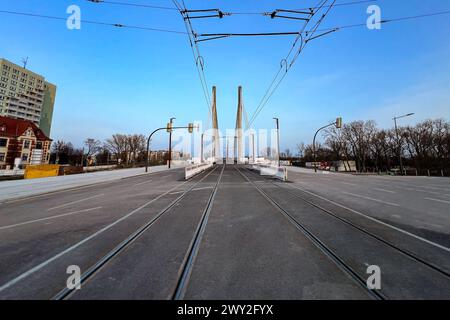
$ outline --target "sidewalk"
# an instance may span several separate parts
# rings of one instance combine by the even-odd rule
[[[0,202],[6,200],[10,200],[23,197],[31,196],[44,193],[57,191],[69,188],[79,187],[97,183],[106,182],[145,174],[145,168],[133,168],[129,169],[121,169],[117,170],[96,172],[74,175],[61,176],[36,179],[22,180],[0,181]],[[153,173],[168,170],[166,165],[162,166],[157,166],[149,167],[149,173]],[[172,170],[183,167],[181,166],[176,166],[169,170]]]

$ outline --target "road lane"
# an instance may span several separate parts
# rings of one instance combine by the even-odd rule
[[[147,181],[149,177],[138,176],[136,177],[128,178],[77,189],[73,190],[67,190],[56,193],[44,194],[34,197],[8,203],[2,204],[0,210],[0,225],[19,223],[23,221],[44,218],[52,215],[54,212],[48,212],[47,209],[57,209],[62,208],[76,210],[94,206],[100,202],[109,201],[115,197],[126,196],[140,193],[150,189],[143,186],[134,187],[135,183],[141,181]],[[183,171],[179,170],[161,172],[152,174],[152,180],[157,184],[162,184],[166,181],[181,180]]]
[[[382,269],[382,287],[380,292],[388,299],[433,299],[450,298],[450,269],[442,265],[442,269],[449,274],[440,272],[426,264],[421,262],[399,250],[397,245],[381,241],[370,233],[359,229],[319,208],[308,203],[303,199],[296,196],[296,192],[287,192],[289,187],[281,188],[279,183],[265,182],[255,183],[262,189],[290,214],[308,229],[333,251],[363,279],[367,279],[367,266],[376,265]],[[255,179],[255,173],[247,173],[251,180]],[[447,253],[446,258],[450,263],[450,253]]]
[[[206,174],[200,176],[185,184],[181,181],[182,169],[158,174],[131,178],[12,202],[0,207],[0,299],[27,298],[49,299],[65,286],[67,265],[80,265],[83,272],[144,224],[153,219],[168,205]],[[323,298],[328,299],[364,299],[369,297],[361,287],[317,248],[231,166],[226,167],[187,287],[186,298],[267,299]],[[429,297],[446,297],[448,286],[425,269],[417,268],[404,257],[395,262],[391,251],[374,244],[372,240],[341,226],[333,227],[333,220],[293,196],[287,198],[283,188],[294,192],[371,232],[450,272],[450,243],[447,199],[433,181],[432,188],[423,188],[426,182],[421,180],[379,179],[341,175],[290,174],[288,183],[274,182],[281,191],[269,187],[270,180],[258,176],[253,179],[299,218],[303,219],[352,265],[361,274],[367,265],[379,263],[388,272],[386,280],[389,287],[395,287],[395,281],[408,283],[403,292],[400,286],[389,292],[390,297],[421,297],[431,290]],[[118,256],[103,266],[72,298],[77,299],[166,299],[170,297],[189,243],[217,175],[214,171],[207,179],[194,187],[185,199],[160,218],[131,245]],[[406,188],[426,191],[409,192]],[[440,295],[435,289],[443,285]]]
[[[450,220],[448,216],[449,207],[445,201],[450,201],[444,194],[434,195],[419,191],[402,190],[406,187],[398,185],[408,183],[409,188],[416,189],[418,185],[423,185],[423,181],[415,181],[416,177],[401,181],[401,177],[385,177],[381,178],[377,176],[356,176],[341,174],[329,174],[324,180],[321,174],[301,173],[289,172],[289,179],[299,187],[356,210],[388,223],[417,234],[432,241],[437,242],[450,248]],[[388,181],[387,185],[381,188],[379,184],[379,180]],[[375,188],[391,191],[396,190],[395,193],[379,191]],[[358,186],[353,186],[341,183],[349,181]],[[431,198],[442,201],[427,200],[426,198]]]
[[[76,291],[68,298],[73,299],[170,299],[174,292],[180,272],[183,261],[213,188],[221,173],[220,166],[195,188],[184,197],[179,204],[166,213],[122,252],[110,261],[98,271],[83,285],[81,290]]]
[[[360,299],[366,299],[371,297],[340,269],[274,208],[231,166],[227,166],[212,209],[208,224],[205,231],[186,291],[185,299]]]
[[[61,218],[57,225],[46,228],[38,228],[32,225],[27,225],[19,228],[31,228],[18,233],[11,230],[1,230],[0,235],[4,232],[3,240],[0,244],[0,250],[2,258],[0,262],[0,298],[6,297],[10,298],[20,296],[32,298],[39,297],[49,298],[56,288],[49,285],[48,287],[43,284],[41,278],[48,278],[49,283],[53,283],[54,273],[51,268],[46,270],[46,265],[61,263],[58,276],[61,282],[61,276],[65,277],[65,268],[60,269],[63,266],[67,267],[64,261],[69,256],[81,254],[81,261],[95,259],[99,252],[103,252],[135,230],[146,221],[162,209],[177,196],[168,194],[185,184],[185,182],[175,180],[159,184],[148,193],[142,193],[138,196],[130,195],[124,200],[113,196],[111,206],[99,213],[93,214],[87,219],[72,221],[68,221]],[[30,282],[35,281],[35,285],[31,286],[21,280],[25,278]],[[187,184],[194,183],[196,179],[186,183]],[[63,261],[57,260],[64,255]]]

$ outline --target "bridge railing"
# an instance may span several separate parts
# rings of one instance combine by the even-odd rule
[[[211,163],[205,163],[201,164],[198,164],[185,167],[185,180],[187,180],[204,171],[209,169],[213,167],[213,164]]]

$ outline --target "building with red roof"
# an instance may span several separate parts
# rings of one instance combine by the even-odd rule
[[[48,164],[50,155],[50,148],[52,140],[44,134],[44,132],[32,121],[23,120],[0,116],[0,169],[13,169],[15,165],[18,165],[24,167],[29,164]]]

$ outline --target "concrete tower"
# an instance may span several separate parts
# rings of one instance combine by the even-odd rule
[[[235,162],[240,163],[244,162],[243,149],[243,132],[242,125],[243,107],[242,90],[242,86],[238,86],[238,104],[236,120],[235,139],[235,149],[234,147],[235,153]]]
[[[213,135],[212,140],[213,146],[212,155],[216,160],[220,155],[220,140],[218,128],[217,106],[216,101],[217,103],[216,92],[216,88],[214,85],[212,88],[212,123]]]

